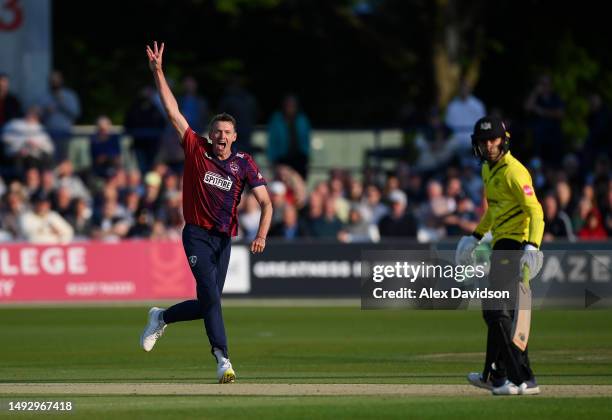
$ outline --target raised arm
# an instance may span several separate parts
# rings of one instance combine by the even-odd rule
[[[146,51],[149,61],[149,67],[153,74],[155,82],[161,98],[162,103],[170,121],[175,128],[179,136],[179,140],[182,144],[185,132],[189,126],[186,120],[179,110],[178,104],[165,78],[162,67],[162,60],[164,48],[164,44],[162,41],[160,49],[158,46],[157,41],[155,41],[152,49],[147,44]]]

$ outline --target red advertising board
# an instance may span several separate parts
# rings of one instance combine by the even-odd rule
[[[0,245],[0,302],[55,301],[135,300],[186,298],[195,297],[195,283],[190,271],[182,246],[179,242],[126,241],[118,243],[83,242],[62,246],[40,246],[28,244],[16,244]]]

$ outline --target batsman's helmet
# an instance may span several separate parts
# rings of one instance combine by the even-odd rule
[[[471,135],[472,143],[472,148],[474,155],[482,161],[485,157],[477,144],[481,141],[499,138],[502,138],[502,150],[504,153],[508,151],[510,146],[510,133],[508,132],[504,123],[500,118],[493,116],[485,116],[477,121],[474,127],[473,134]]]

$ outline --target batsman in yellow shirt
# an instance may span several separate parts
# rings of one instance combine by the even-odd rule
[[[516,284],[523,266],[527,266],[532,279],[542,267],[543,255],[539,250],[544,230],[543,210],[537,199],[529,172],[510,152],[510,135],[501,119],[489,116],[482,118],[475,124],[472,140],[473,153],[482,161],[482,175],[488,207],[485,214],[472,235],[463,237],[458,244],[456,252],[456,263],[466,265],[473,264],[472,254],[485,233],[491,231],[493,251],[489,279],[491,284]],[[473,385],[491,390],[495,395],[522,395],[539,393],[539,388],[529,364],[527,349],[523,352],[510,341],[514,313],[513,309],[503,308],[488,310],[483,309],[483,316],[488,328],[486,360],[483,373],[470,373],[467,380]],[[496,251],[514,251],[502,253],[504,258],[496,257]]]

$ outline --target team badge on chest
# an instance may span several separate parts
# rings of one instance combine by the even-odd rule
[[[229,165],[231,171],[235,176],[239,171],[239,166],[235,161],[231,161]]]

